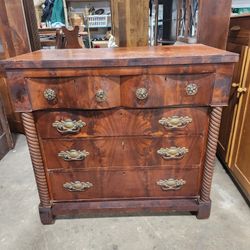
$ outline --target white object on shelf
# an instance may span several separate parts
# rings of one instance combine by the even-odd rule
[[[87,15],[88,21],[88,25],[91,29],[91,27],[97,27],[95,28],[102,27],[107,27],[108,25],[108,19],[109,15],[89,15],[88,17]]]

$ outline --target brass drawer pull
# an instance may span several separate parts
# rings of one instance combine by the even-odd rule
[[[107,100],[107,96],[105,91],[101,89],[100,89],[98,90],[97,91],[95,97],[97,102],[105,102]]]
[[[160,186],[163,191],[165,191],[178,190],[182,188],[185,183],[186,185],[186,181],[182,179],[177,179],[169,178],[171,179],[160,180],[155,183]]]
[[[62,160],[69,161],[80,161],[85,159],[89,154],[90,153],[84,150],[83,151],[72,149],[67,151],[62,151],[58,153],[58,157],[60,157],[64,159]]]
[[[74,182],[67,182],[63,184],[63,187],[67,190],[71,192],[81,192],[85,191],[90,188],[93,187],[93,184],[89,182],[84,182],[76,181]]]
[[[79,133],[81,128],[87,125],[86,124],[86,123],[80,120],[79,121],[73,120],[73,121],[70,119],[65,119],[67,120],[56,121],[51,125],[56,128],[58,132],[62,134],[75,133]]]
[[[173,117],[161,118],[158,122],[167,129],[183,128],[187,126],[188,124],[192,122],[192,118],[191,118],[187,116],[183,117],[184,116],[178,117],[180,116],[171,116]]]
[[[189,150],[187,148],[183,147],[172,147],[168,148],[161,148],[158,150],[157,151],[158,154],[162,156],[163,159],[168,160],[175,159],[179,159],[183,158],[186,153],[188,153]]]
[[[48,88],[49,89],[45,89],[43,94],[45,99],[48,101],[52,101],[56,99],[56,94],[55,90]]]
[[[145,100],[148,96],[148,92],[146,88],[138,88],[136,91],[136,95],[137,99],[141,100]]]
[[[192,95],[190,96],[195,95],[196,95],[198,91],[198,87],[197,84],[193,83],[191,83],[186,86],[186,91],[187,95]]]

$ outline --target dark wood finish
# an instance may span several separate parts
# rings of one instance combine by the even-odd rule
[[[52,108],[73,108],[96,109],[102,109],[119,106],[120,104],[120,77],[81,77],[83,78],[63,79],[54,78],[48,79],[27,79],[27,83],[30,95],[31,103],[33,110],[39,109]],[[43,94],[46,89],[53,89],[56,93],[57,98],[53,101],[48,101],[45,99]],[[106,92],[107,98],[104,102],[100,102],[96,101],[96,94],[98,90],[102,90]]]
[[[31,51],[30,47],[29,38],[26,25],[25,14],[23,10],[23,0],[17,0],[15,1],[0,1],[0,38],[3,48],[3,53],[0,59],[5,59],[29,52]],[[6,80],[0,71],[0,91],[3,99],[3,103],[10,126],[11,130],[15,132],[23,132],[23,128],[21,122],[21,118],[20,114],[15,113],[14,109],[11,103],[9,92],[6,81]]]
[[[36,15],[35,11],[34,0],[23,0],[23,4],[25,15],[26,22],[28,31],[29,39],[32,52],[33,51],[41,49],[41,45],[38,31],[38,27]]]
[[[209,202],[210,200],[210,195],[211,185],[213,173],[216,154],[217,144],[219,133],[220,124],[222,111],[222,107],[217,107],[212,109],[209,127],[209,131],[208,138],[206,155],[205,162],[205,166],[203,176],[201,194],[200,200],[204,202]]]
[[[192,198],[197,196],[199,191],[199,169],[188,169],[184,170],[176,169],[169,170],[159,169],[153,169],[149,171],[141,170],[133,170],[101,171],[103,170],[96,171],[74,172],[66,173],[50,172],[49,177],[51,184],[51,194],[52,200],[59,201],[82,200],[104,200],[111,199],[109,200],[124,199],[149,198],[180,197],[187,197]],[[164,191],[155,183],[162,179],[168,179],[172,177],[185,180],[186,184],[180,190]],[[78,180],[93,183],[92,187],[83,192],[70,192],[63,187],[64,183],[73,181]]]
[[[189,0],[177,0],[177,40],[182,42],[189,43],[201,43],[210,46],[222,49],[226,48],[227,39],[229,23],[231,12],[231,6],[232,0],[222,0],[218,1],[214,0],[195,0],[197,1]],[[198,9],[193,8],[196,3],[198,4]]]
[[[50,199],[45,173],[45,170],[43,161],[40,149],[39,141],[37,136],[36,131],[34,120],[32,114],[33,113],[22,113],[22,118],[26,136],[29,148],[31,158],[33,166],[39,195],[41,203],[40,202],[41,207],[47,208],[51,208]]]
[[[17,111],[23,112],[23,118],[41,202],[39,210],[42,223],[47,224],[52,223],[57,215],[99,211],[108,212],[123,211],[128,212],[149,211],[153,212],[176,211],[190,211],[196,214],[198,218],[209,218],[211,202],[209,197],[221,110],[227,103],[233,66],[238,55],[200,45],[193,46],[175,46],[167,48],[113,49],[99,50],[99,55],[94,51],[76,53],[75,50],[65,50],[45,52],[36,52],[9,60],[4,62],[13,104]],[[183,120],[173,118],[171,123],[159,123],[159,119],[172,117],[173,116],[183,116],[189,122],[181,122],[181,128],[168,129]],[[63,152],[71,149],[86,150],[79,159],[73,154],[70,160]],[[65,119],[82,120],[76,127],[70,123],[59,127],[52,123]],[[143,100],[137,100],[143,96],[136,93],[139,87],[148,89],[148,96]],[[186,88],[190,84],[196,84],[197,92],[187,96]],[[49,88],[53,90],[48,93],[44,96],[44,91]],[[171,148],[170,153],[164,152],[164,148]],[[100,95],[96,95],[100,89],[105,92]],[[175,147],[181,147],[179,154]],[[52,102],[45,99],[52,98]],[[69,134],[62,134],[66,130]]]
[[[63,32],[65,37],[64,38],[65,41],[63,43],[62,48],[73,48],[77,49],[78,48],[83,48],[84,46],[82,41],[80,44],[79,39],[79,26],[75,26],[73,30],[70,30],[65,27],[62,27],[62,32]]]
[[[177,104],[185,105],[194,103],[198,105],[208,105],[211,101],[213,88],[214,78],[214,74],[199,74],[195,75],[168,75],[164,76],[160,75],[146,75],[130,77],[121,77],[121,102],[123,106],[130,107],[146,108],[147,107],[162,107],[168,105],[179,105]],[[138,100],[135,96],[136,90],[139,88],[146,88],[148,92],[148,97],[144,100]],[[193,83],[197,85],[199,90],[196,95],[188,95],[186,88],[189,83]]]
[[[231,12],[231,6],[232,0],[222,0],[218,1],[214,0],[206,1],[208,0],[199,0],[199,12],[197,32],[197,42],[221,49],[226,49],[227,38]]]
[[[231,17],[227,49],[231,51],[240,53],[240,60],[235,67],[229,101],[229,106],[223,109],[222,118],[222,128],[220,131],[218,148],[217,153],[220,159],[234,180],[237,184],[247,201],[250,202],[250,184],[249,151],[249,97],[249,89],[250,75],[249,71],[250,67],[250,15],[241,15],[243,16]]]
[[[207,108],[178,108],[156,109],[149,109],[145,110],[137,109],[128,109],[120,108],[118,109],[99,111],[59,111],[49,112],[39,111],[34,114],[38,131],[41,138],[82,138],[97,137],[101,136],[105,137],[114,136],[144,135],[155,136],[190,135],[205,135],[207,128],[204,124],[208,124],[208,112]],[[81,128],[79,132],[72,134],[62,134],[54,127],[51,125],[56,121],[68,120],[67,119],[75,120],[77,121],[81,120],[86,123],[85,127]],[[171,116],[186,117],[192,118],[192,121],[184,127],[180,128],[166,128],[159,123],[159,119],[173,117]]]
[[[79,68],[83,67],[87,68],[106,67],[106,68],[111,67],[123,66],[127,67],[140,66],[179,65],[183,65],[207,63],[223,63],[238,62],[238,56],[236,54],[213,48],[208,48],[207,46],[199,44],[189,45],[169,46],[149,47],[117,48],[112,49],[106,48],[82,50],[84,49],[66,49],[62,52],[58,50],[42,50],[16,57],[5,61],[1,63],[6,69],[27,68],[31,69],[44,68],[48,69],[51,68]]]
[[[124,214],[131,214],[140,212],[145,214],[159,212],[163,213],[181,211],[179,212],[190,211],[194,212],[199,210],[199,204],[197,203],[197,199],[157,199],[147,200],[140,199],[136,200],[130,200],[108,201],[99,201],[77,202],[54,203],[52,210],[53,214],[60,215],[77,215],[85,213],[88,215],[94,213],[95,217],[99,213],[107,215],[114,215],[114,212],[120,216],[122,215],[121,212]]]
[[[106,168],[122,168],[147,167],[152,167],[158,165],[166,166],[166,170],[170,166],[175,166],[179,168],[187,168],[200,166],[203,155],[203,150],[205,143],[203,136],[189,136],[188,139],[185,137],[152,137],[145,137],[137,136],[135,137],[111,137],[91,139],[73,140],[50,140],[46,139],[41,141],[42,147],[44,152],[46,165],[48,169],[58,169],[62,168],[71,169]],[[171,159],[165,160],[156,151],[163,147],[163,148],[178,147],[186,147],[189,151],[183,157],[182,159]],[[58,153],[62,151],[72,150],[70,149],[81,150],[85,150],[90,153],[85,159],[77,161],[66,161],[60,157],[58,157]]]
[[[8,151],[14,147],[13,139],[10,131],[6,115],[2,102],[1,97],[0,95],[0,160],[6,155]]]

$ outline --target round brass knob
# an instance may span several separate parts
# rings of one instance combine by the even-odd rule
[[[247,88],[245,88],[239,87],[237,90],[238,93],[245,93],[247,90]]]
[[[107,96],[105,91],[101,89],[99,89],[96,93],[95,98],[96,96],[96,101],[99,102],[103,102],[107,100]]]
[[[138,88],[136,91],[136,95],[137,99],[141,100],[145,100],[148,96],[148,90],[145,88]]]
[[[193,83],[191,83],[187,85],[186,88],[186,93],[189,95],[196,95],[198,91],[198,87],[197,84]]]
[[[55,90],[49,88],[45,90],[43,94],[44,94],[45,99],[48,101],[52,101],[56,99],[56,94]]]

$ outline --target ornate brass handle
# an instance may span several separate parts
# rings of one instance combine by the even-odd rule
[[[62,158],[63,160],[68,161],[80,161],[85,159],[89,154],[90,153],[84,150],[82,151],[78,150],[73,149],[66,151],[62,151],[58,153],[58,156]]]
[[[196,95],[198,91],[198,85],[194,83],[191,83],[186,86],[186,91],[187,95]]]
[[[167,129],[183,128],[187,126],[188,124],[192,122],[192,118],[191,118],[187,116],[183,117],[184,116],[178,117],[180,116],[171,116],[173,117],[161,118],[158,122]]]
[[[136,91],[136,95],[137,99],[141,100],[145,100],[148,96],[148,90],[145,88],[138,88]]]
[[[85,182],[75,181],[73,182],[67,182],[63,184],[63,187],[67,190],[71,192],[81,192],[85,191],[90,188],[93,187],[93,184],[89,182]]]
[[[186,181],[182,179],[177,179],[169,178],[171,179],[160,180],[155,183],[160,186],[163,191],[177,190],[181,189],[184,184],[186,184]]]
[[[189,150],[187,148],[183,147],[171,147],[169,148],[161,148],[158,150],[157,151],[158,154],[162,156],[162,158],[166,160],[179,159],[183,158],[186,153],[188,153]]]
[[[55,90],[48,88],[49,89],[45,89],[43,94],[46,100],[48,101],[52,101],[56,99],[56,94]]]
[[[87,125],[86,124],[86,123],[80,120],[79,121],[73,120],[73,121],[70,119],[65,119],[67,120],[56,121],[51,125],[56,128],[59,133],[64,134],[73,133],[71,134],[80,132],[81,128]]]
[[[107,100],[107,96],[105,91],[101,89],[100,89],[98,90],[97,91],[95,97],[96,97],[96,101],[99,102],[103,102]]]

